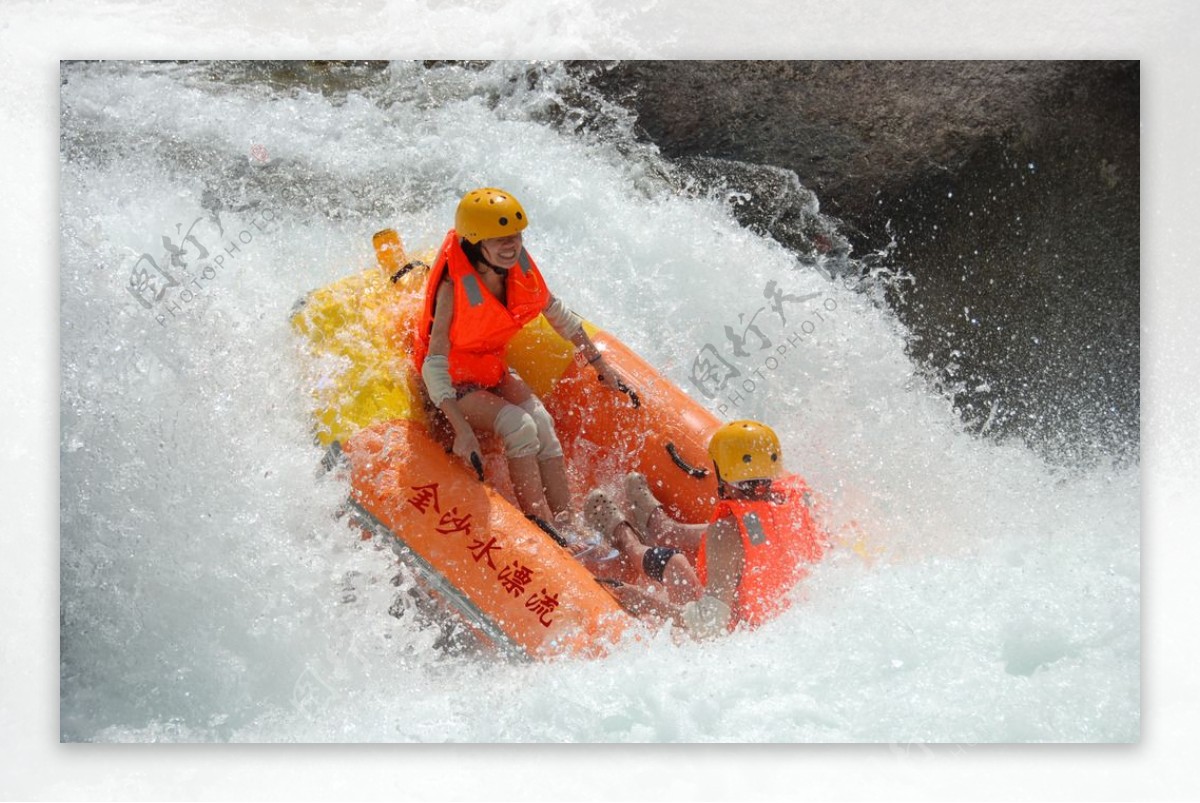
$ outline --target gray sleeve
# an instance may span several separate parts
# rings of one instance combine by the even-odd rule
[[[573,341],[583,330],[583,321],[581,317],[566,306],[559,298],[552,296],[551,301],[543,312],[548,322],[555,331],[566,340]]]
[[[448,358],[444,355],[430,355],[425,358],[421,373],[430,399],[435,407],[439,407],[444,400],[455,397],[455,392],[450,376]]]

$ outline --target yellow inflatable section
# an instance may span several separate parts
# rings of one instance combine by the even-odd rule
[[[401,334],[396,325],[413,306],[412,294],[421,292],[424,273],[410,272],[403,285],[396,286],[379,270],[370,270],[347,277],[310,294],[292,318],[293,325],[305,337],[319,374],[314,381],[316,439],[326,448],[335,441],[344,442],[354,433],[378,421],[400,419],[424,422],[425,415],[413,374],[403,363],[406,358]]]
[[[352,434],[378,422],[399,419],[427,423],[419,377],[409,364],[408,345],[421,306],[430,253],[408,263],[394,230],[386,230],[374,236],[380,267],[354,274],[309,294],[293,313],[292,324],[305,339],[316,364],[326,369],[314,378],[316,437],[324,448],[336,441],[343,444]],[[573,346],[556,334],[543,317],[538,317],[519,332],[508,347],[507,360],[539,397],[546,397],[573,361]],[[592,337],[598,330],[590,322],[583,324]],[[405,266],[412,266],[393,282],[392,278]]]

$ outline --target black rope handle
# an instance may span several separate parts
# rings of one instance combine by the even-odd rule
[[[556,542],[560,546],[565,548],[569,546],[568,541],[550,524],[540,517],[530,514],[526,517],[540,528]]]
[[[640,407],[640,399],[636,391],[631,388],[622,381],[618,380],[617,385],[619,390],[629,395],[632,405],[635,409]]]
[[[419,267],[424,268],[430,267],[425,263],[419,260],[415,260],[409,262],[399,269],[396,273],[392,275],[390,281],[393,283],[397,283],[401,278],[414,269]]]
[[[631,406],[636,409],[640,407],[640,398],[635,390],[631,389],[623,380],[617,379],[617,390],[630,396]],[[604,380],[604,374],[597,374],[597,378],[602,384]]]
[[[697,479],[702,479],[707,477],[709,473],[707,469],[694,467],[687,463],[679,453],[673,442],[668,442],[665,447],[674,464],[690,476]]]

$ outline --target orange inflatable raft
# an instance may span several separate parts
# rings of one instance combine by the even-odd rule
[[[352,490],[349,506],[364,527],[385,537],[439,604],[460,617],[481,641],[500,652],[528,658],[601,654],[632,622],[603,584],[514,505],[500,444],[483,437],[486,483],[449,451],[408,357],[414,323],[420,316],[427,266],[408,260],[396,232],[387,229],[374,237],[380,265],[308,294],[291,319],[313,355],[316,437],[327,448],[326,467],[341,459],[348,463]],[[634,389],[641,404],[599,385],[593,370],[575,358],[573,347],[538,317],[518,334],[508,349],[508,361],[540,397],[555,420],[576,500],[597,487],[614,488],[629,470],[644,473],[671,515],[686,521],[706,521],[715,501],[716,482],[708,467],[707,442],[721,422],[611,335],[585,323],[591,339]]]

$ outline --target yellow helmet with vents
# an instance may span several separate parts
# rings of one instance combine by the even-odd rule
[[[779,439],[771,428],[759,422],[747,420],[739,420],[724,425],[714,433],[709,445],[709,455],[716,467],[720,480],[732,483],[754,480],[775,479],[782,473],[781,451]]]
[[[511,236],[521,231],[527,227],[527,216],[521,204],[510,194],[498,188],[479,188],[471,191],[464,195],[457,208],[455,219],[455,229],[458,235],[472,244],[478,244],[480,240]]]

